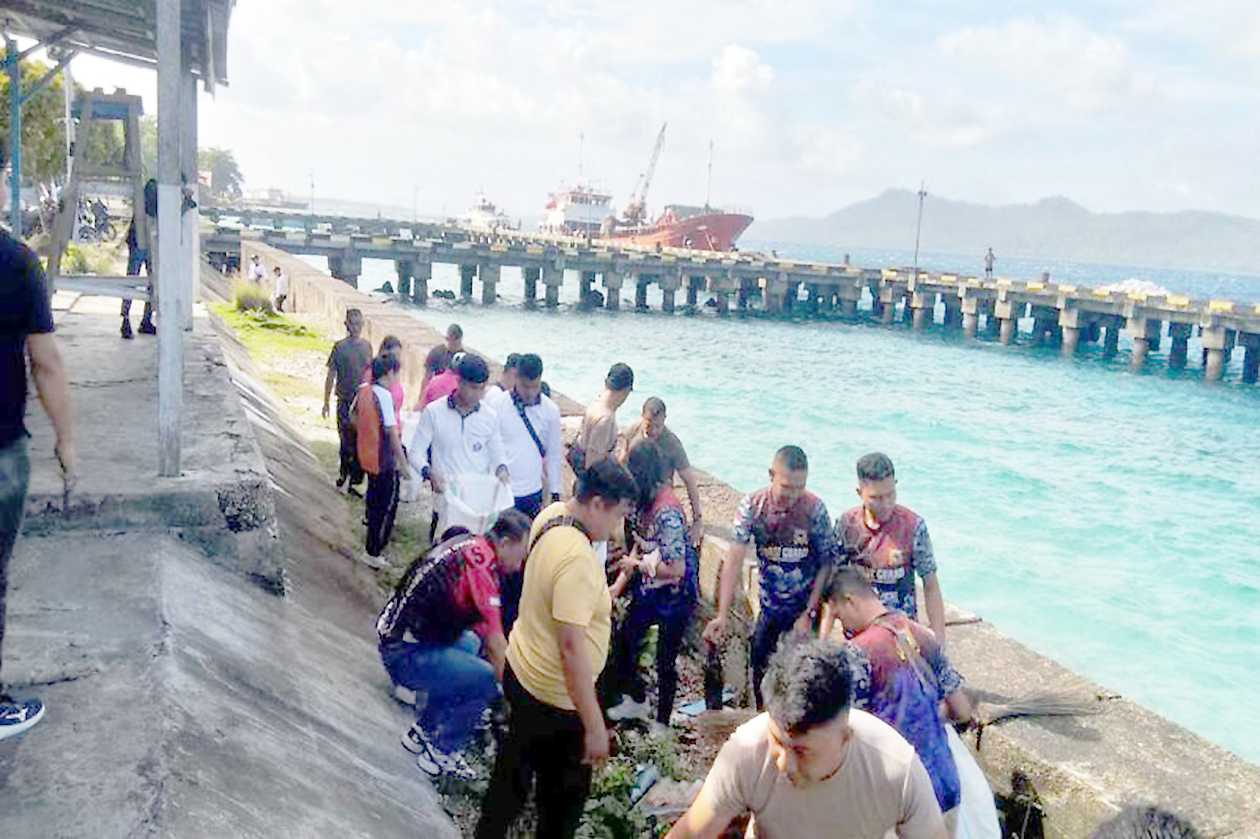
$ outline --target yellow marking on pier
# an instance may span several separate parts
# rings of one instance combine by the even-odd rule
[[[1190,305],[1190,297],[1183,295],[1179,295],[1171,294],[1167,296],[1167,303],[1173,306],[1184,307]]]
[[[1045,289],[1045,284],[1041,282],[1037,281],[1031,281],[1026,284],[1025,288],[1029,291],[1040,291]]]
[[[1233,301],[1220,300],[1209,300],[1208,311],[1214,313],[1218,312],[1225,313],[1233,312],[1234,306]]]

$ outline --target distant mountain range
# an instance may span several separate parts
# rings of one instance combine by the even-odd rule
[[[1260,220],[1206,211],[1094,213],[1064,197],[1049,197],[1032,204],[989,206],[928,196],[925,200],[921,249],[928,251],[983,254],[989,246],[1000,256],[1036,257],[1111,264],[1260,273]],[[856,203],[821,218],[798,217],[757,221],[745,236],[757,241],[831,245],[844,248],[913,248],[918,197],[912,191],[891,189],[874,198]]]

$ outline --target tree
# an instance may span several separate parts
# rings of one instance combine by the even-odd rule
[[[210,196],[219,200],[229,200],[241,198],[244,180],[232,151],[216,147],[199,150],[198,159],[199,170],[210,172],[211,181],[209,192]]]
[[[64,177],[66,161],[64,124],[65,120],[63,78],[59,75],[28,100],[22,108],[22,166],[23,180],[30,182],[46,182]],[[10,159],[9,139],[10,133],[10,113],[9,78],[7,73],[0,73],[0,145],[6,165]],[[29,60],[19,63],[22,91],[28,91],[47,73],[49,66],[39,61]]]

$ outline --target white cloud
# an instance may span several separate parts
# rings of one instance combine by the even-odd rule
[[[1018,19],[991,26],[969,26],[944,34],[937,39],[937,46],[946,58],[978,71],[1016,80],[1026,86],[1048,106],[1059,105],[1083,112],[1095,112],[1111,106],[1126,104],[1135,97],[1151,91],[1150,79],[1138,70],[1126,44],[1117,38],[1101,34],[1072,19],[1060,18],[1049,20]]]
[[[737,44],[727,44],[713,60],[711,80],[715,89],[723,93],[761,95],[769,92],[774,80],[774,72],[771,66],[763,62],[755,51]]]

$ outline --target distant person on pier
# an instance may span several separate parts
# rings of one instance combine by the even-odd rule
[[[400,475],[409,468],[401,441],[401,427],[391,389],[397,382],[400,365],[396,355],[385,353],[373,360],[371,366],[371,384],[361,385],[355,404],[357,454],[361,467],[369,475],[365,503],[367,564],[377,568],[385,566],[379,559],[392,533],[399,500]]]
[[[155,303],[152,265],[156,250],[158,193],[156,179],[149,179],[143,188],[143,208],[136,208],[126,235],[128,251],[127,276],[138,276],[142,265],[145,269],[149,299],[145,303],[139,330],[142,334],[156,335],[156,328],[152,321]],[[125,339],[133,339],[130,319],[131,299],[123,299],[121,305],[121,336]]]
[[[657,701],[655,721],[660,726],[669,726],[677,685],[677,660],[699,596],[699,558],[689,535],[683,509],[672,488],[672,468],[658,444],[650,440],[641,442],[630,451],[627,466],[638,487],[638,497],[630,519],[636,548],[620,561],[621,572],[611,591],[616,599],[627,586],[631,587],[631,603],[614,639],[611,664],[613,688],[623,696],[621,702],[607,710],[609,720],[648,719],[650,715],[643,678],[637,665],[649,629],[656,625]]]
[[[282,271],[281,267],[278,265],[274,267],[273,276],[275,301],[275,307],[278,312],[284,313],[284,303],[289,295],[289,280],[286,274]]]
[[[514,384],[507,392],[499,390],[486,396],[485,403],[497,413],[516,508],[532,520],[540,513],[545,503],[555,503],[561,499],[563,445],[560,409],[552,400],[540,392],[543,363],[538,355],[530,353],[519,357]],[[516,620],[523,584],[523,574],[504,575],[503,608],[505,629],[509,631]]]
[[[991,279],[993,275],[993,271],[996,260],[995,254],[990,246],[984,258],[985,275],[986,279]]]
[[[518,572],[528,550],[530,522],[523,514],[511,509],[502,512],[486,536],[470,534],[462,528],[412,563],[403,576],[377,620],[380,657],[394,685],[428,696],[417,704],[415,724],[401,737],[404,748],[416,755],[417,766],[432,779],[448,774],[467,781],[474,775],[462,753],[474,735],[485,709],[498,700],[506,661],[507,642],[499,605],[501,576]]]
[[[961,800],[961,780],[952,755],[940,707],[943,702],[952,721],[963,722],[971,720],[972,706],[962,689],[963,681],[928,628],[885,606],[863,573],[854,567],[836,567],[824,591],[829,617],[839,617],[851,648],[855,690],[854,707],[870,712],[892,726],[914,747],[930,778],[938,803],[951,829]],[[825,640],[830,638],[831,620],[825,620],[819,635]]]
[[[704,639],[716,647],[725,633],[736,584],[750,544],[758,562],[760,608],[750,645],[750,655],[756,708],[762,708],[761,682],[768,661],[782,637],[794,628],[807,633],[818,619],[822,588],[836,553],[830,517],[821,498],[807,491],[808,461],[804,450],[790,445],[777,450],[769,471],[770,485],[743,498],[733,525],[733,541],[720,569],[717,615],[705,626]]]
[[[499,748],[475,834],[478,839],[505,839],[533,788],[538,816],[533,835],[550,839],[570,839],[577,832],[591,787],[592,773],[609,757],[610,741],[596,693],[596,678],[604,668],[609,644],[612,604],[603,567],[592,544],[607,539],[629,510],[638,491],[633,477],[614,461],[606,460],[580,473],[575,495],[567,501],[554,503],[542,511],[532,526],[519,619],[509,637],[503,688],[510,711],[508,728]]]
[[[586,409],[577,439],[569,451],[569,462],[575,473],[579,474],[587,468],[613,456],[618,440],[618,429],[616,421],[616,412],[625,402],[633,390],[634,374],[630,366],[620,362],[612,365],[606,377],[604,390]]]
[[[512,391],[517,375],[518,365],[522,355],[515,353],[510,353],[506,358],[501,371],[498,381],[493,385],[492,392],[504,393],[508,393]]]
[[[943,647],[946,642],[945,610],[935,557],[925,521],[910,509],[897,504],[897,481],[892,461],[884,453],[870,453],[859,459],[856,466],[860,505],[847,511],[836,523],[835,538],[846,561],[858,565],[867,576],[887,608],[899,611],[913,620],[919,620],[916,595],[915,575],[922,579],[927,623]]]
[[[794,636],[771,659],[764,683],[768,711],[739,727],[723,745],[695,801],[669,832],[666,839],[713,839],[724,834],[734,820],[748,813],[753,819],[746,835],[760,839],[809,839],[838,836],[866,839],[946,839],[949,835],[933,792],[931,781],[915,751],[893,728],[869,713],[850,707],[854,681],[847,652],[834,643]]]
[[[258,254],[254,254],[251,258],[247,271],[247,279],[251,282],[261,284],[265,276],[265,270],[261,262]]]
[[[369,365],[373,357],[370,344],[362,338],[363,314],[358,308],[349,308],[346,314],[345,325],[347,336],[335,344],[328,359],[322,411],[322,417],[327,419],[330,411],[330,398],[335,388],[337,399],[337,426],[340,440],[338,489],[344,487],[349,494],[363,497],[358,487],[365,477],[357,459],[354,421],[350,410],[365,368]]]
[[[625,464],[631,450],[644,441],[652,441],[659,447],[667,470],[665,479],[670,486],[674,486],[675,476],[681,478],[685,486],[692,515],[689,532],[692,544],[699,547],[703,533],[703,512],[696,471],[692,468],[683,445],[675,433],[666,426],[666,405],[659,397],[650,397],[644,402],[640,421],[631,427],[622,435],[623,449],[619,456],[619,461]]]
[[[495,475],[506,484],[511,483],[496,411],[481,403],[489,375],[486,361],[473,353],[461,353],[457,363],[457,387],[447,397],[433,401],[423,410],[407,452],[410,460],[437,495],[441,495],[449,482],[465,474]],[[436,502],[430,539],[436,531],[439,506]]]
[[[36,254],[5,232],[0,230],[0,654],[5,632],[8,571],[23,520],[31,471],[25,423],[29,371],[55,435],[54,453],[61,467],[63,502],[67,500],[76,480],[76,456],[69,383],[54,330],[47,279]],[[38,723],[46,711],[38,699],[17,700],[5,691],[0,680],[0,741],[19,734]],[[11,752],[10,764],[21,768],[21,752]]]

